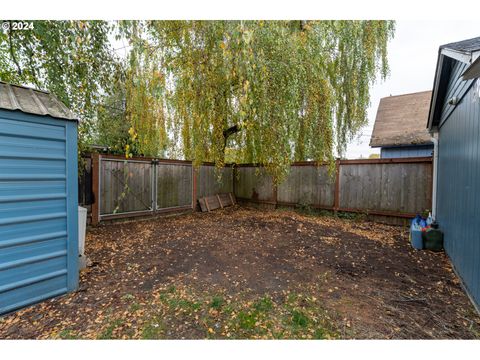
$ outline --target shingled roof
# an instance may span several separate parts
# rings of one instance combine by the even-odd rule
[[[48,92],[34,89],[22,86],[14,85],[0,81],[0,109],[17,110],[27,113],[39,115],[47,115],[56,118],[71,120],[77,120],[77,118],[66,106],[53,95]]]
[[[377,113],[375,123],[370,142],[370,147],[378,147],[408,145],[414,145],[427,144],[431,143],[431,137],[426,128],[432,91],[421,92],[381,98]]]
[[[473,38],[460,41],[446,44],[440,46],[440,49],[449,49],[465,53],[471,53],[480,50],[480,37],[475,37],[477,38]]]

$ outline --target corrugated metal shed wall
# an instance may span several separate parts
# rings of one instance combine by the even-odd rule
[[[463,99],[456,107],[440,129],[439,136],[438,194],[437,201],[437,218],[441,228],[445,234],[445,248],[454,265],[476,303],[480,306],[480,183],[480,102],[478,98],[474,101],[473,87],[471,87]],[[450,85],[457,87],[457,92],[462,88],[454,78]],[[449,91],[451,97],[456,92]]]
[[[77,155],[77,123],[73,121],[54,119],[48,116],[40,116],[27,114],[17,111],[0,110],[0,314],[73,290],[78,286],[78,264]]]
[[[433,145],[420,145],[416,146],[412,146],[390,147],[381,147],[381,158],[397,158],[420,157],[425,157],[432,156],[433,149]]]

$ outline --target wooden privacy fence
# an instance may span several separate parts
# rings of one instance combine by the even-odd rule
[[[189,161],[137,157],[126,160],[123,156],[92,154],[92,187],[95,200],[92,206],[92,225],[102,220],[143,215],[166,212],[171,212],[195,209],[198,198],[224,192],[233,192],[233,170],[231,166],[221,169],[221,182],[217,181],[214,164],[206,163],[195,169]]]
[[[133,158],[127,160],[121,156],[93,154],[91,162],[93,201],[91,207],[92,224],[109,219],[166,212],[192,210],[197,208],[197,199],[215,194],[233,192],[239,201],[268,204],[274,206],[296,206],[301,205],[328,210],[365,213],[371,215],[410,218],[427,209],[431,209],[432,179],[432,158],[415,158],[348,160],[337,160],[333,174],[329,173],[327,165],[318,165],[313,162],[298,162],[292,164],[289,175],[282,183],[276,186],[263,167],[250,164],[227,166],[221,170],[221,182],[217,181],[214,164],[206,163],[195,169],[190,161],[157,159],[153,158]]]
[[[234,179],[234,191],[238,200],[274,205],[287,206],[305,205],[315,208],[337,211],[356,212],[384,216],[391,216],[403,218],[411,218],[417,213],[431,208],[432,184],[432,158],[428,157],[416,158],[349,160],[336,160],[334,175],[329,173],[327,164],[318,166],[313,162],[301,162],[293,163],[288,176],[285,181],[275,187],[272,180],[265,172],[264,168],[248,164],[236,166]]]
[[[92,186],[92,159],[90,153],[89,155],[84,156],[81,164],[83,168],[81,170],[79,167],[78,188],[78,204],[81,206],[90,206],[94,201],[93,197]]]

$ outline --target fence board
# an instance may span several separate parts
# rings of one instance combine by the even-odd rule
[[[406,213],[415,213],[431,208],[432,176],[431,178],[432,166],[431,162],[417,163],[347,164],[340,164],[340,208],[357,209],[366,211],[370,210]]]
[[[327,166],[292,166],[290,172],[285,181],[279,184],[277,191],[277,202],[292,203],[314,205],[321,207],[333,207],[334,203],[334,194],[335,186],[334,179],[334,174],[329,174]]]
[[[265,168],[252,165],[240,165],[234,171],[232,167],[221,168],[221,179],[219,183],[214,166],[204,164],[198,168],[194,180],[191,162],[170,160],[142,159],[126,161],[116,157],[102,156],[97,172],[99,180],[95,180],[97,176],[94,170],[93,183],[100,182],[98,201],[102,218],[110,218],[114,212],[118,215],[139,212],[170,211],[177,208],[185,209],[192,206],[193,194],[196,193],[196,199],[220,193],[234,192],[239,199],[275,205],[286,205],[305,204],[313,207],[344,211],[365,212],[378,215],[408,217],[415,213],[431,208],[432,174],[432,162],[430,158],[363,160],[337,160],[338,176],[329,173],[327,165],[305,162],[293,164],[285,181],[274,188],[272,178],[266,173]],[[334,195],[338,187],[338,204]],[[152,210],[152,201],[157,207]],[[94,155],[92,164],[97,163]],[[125,196],[121,195],[127,189]]]
[[[431,158],[414,158],[409,159],[349,160],[342,160],[337,162],[339,173],[337,181],[334,175],[330,176],[326,164],[318,166],[314,163],[301,163],[293,164],[285,181],[278,185],[275,193],[271,180],[265,173],[264,168],[251,165],[243,165],[237,168],[238,176],[235,180],[235,193],[238,198],[261,202],[277,204],[306,204],[313,207],[334,209],[344,211],[364,212],[374,214],[407,217],[431,208],[432,174],[432,163]],[[335,181],[338,182],[339,204],[335,206]]]
[[[217,175],[215,172],[215,167],[202,165],[199,168],[197,172],[197,193],[196,195],[197,199],[208,196],[221,193],[228,193],[233,192],[233,167],[226,167],[220,170],[220,183],[218,180]]]
[[[151,181],[152,173],[152,165],[150,161],[144,162],[133,162],[119,161],[112,159],[106,159],[102,158],[100,164],[100,215],[107,215],[117,213],[124,213],[149,210],[152,204],[152,185]]]
[[[236,168],[237,175],[234,179],[235,185],[234,185],[236,197],[246,199],[265,201],[275,201],[272,177],[267,175],[265,169],[262,167],[242,167],[244,166]]]
[[[192,189],[193,185],[192,172],[192,165],[187,164],[158,163],[156,167],[157,201],[157,209],[173,207],[186,206],[191,205],[192,201]]]

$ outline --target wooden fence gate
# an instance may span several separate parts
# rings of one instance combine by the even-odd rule
[[[98,200],[100,219],[108,218],[117,214],[123,214],[146,213],[151,212],[155,209],[154,192],[154,163],[149,160],[124,160],[112,158],[99,158],[99,169],[100,175]]]
[[[152,214],[157,213],[182,211],[195,209],[197,198],[224,192],[233,192],[233,170],[231,166],[220,169],[220,173],[215,173],[214,163],[203,163],[198,169],[194,168],[191,161],[148,158],[137,157],[132,159],[126,159],[121,156],[112,155],[92,154],[92,191],[94,200],[91,207],[91,223],[95,224],[103,220]],[[220,174],[221,182],[216,181]]]

